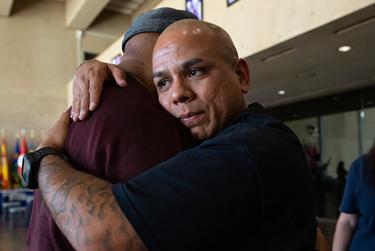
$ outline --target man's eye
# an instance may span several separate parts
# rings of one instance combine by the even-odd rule
[[[158,89],[162,89],[166,87],[169,83],[171,81],[167,80],[161,80],[157,82],[157,87]]]
[[[188,76],[190,77],[194,77],[201,76],[203,74],[203,70],[201,69],[193,69],[189,71]]]

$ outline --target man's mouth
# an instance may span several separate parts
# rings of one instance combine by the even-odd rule
[[[183,124],[187,127],[190,128],[195,126],[198,125],[203,118],[203,112],[191,112],[181,115],[178,117]]]

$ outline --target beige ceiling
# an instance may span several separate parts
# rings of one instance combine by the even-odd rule
[[[306,33],[248,57],[252,84],[251,92],[246,97],[248,103],[258,101],[269,107],[280,105],[319,96],[326,95],[360,87],[375,84],[375,4],[339,19]],[[353,49],[345,53],[337,51],[339,46],[350,45]],[[283,89],[287,93],[281,96],[277,92]]]

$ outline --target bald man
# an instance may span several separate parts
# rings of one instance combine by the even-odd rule
[[[124,184],[112,185],[105,181],[77,171],[59,155],[48,155],[41,160],[37,179],[43,197],[63,232],[75,248],[81,250],[100,250],[106,247],[115,250],[283,250],[313,250],[316,230],[311,177],[301,145],[294,133],[281,122],[265,115],[262,105],[253,104],[246,108],[243,94],[249,90],[249,73],[246,61],[238,58],[235,48],[227,33],[218,26],[200,21],[178,21],[163,32],[155,45],[153,57],[153,79],[159,95],[159,100],[163,107],[180,120],[190,131],[194,137],[203,141],[199,146],[184,151]],[[57,151],[62,149],[70,116],[64,112],[60,119],[38,148],[51,147]],[[90,205],[80,202],[81,197],[91,197]],[[63,228],[66,221],[70,222],[72,228]]]

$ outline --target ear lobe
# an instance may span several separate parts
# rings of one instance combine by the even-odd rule
[[[249,91],[250,87],[249,68],[247,63],[246,60],[242,59],[238,59],[235,66],[235,70],[239,78],[240,82],[240,86],[242,93],[246,93]]]

